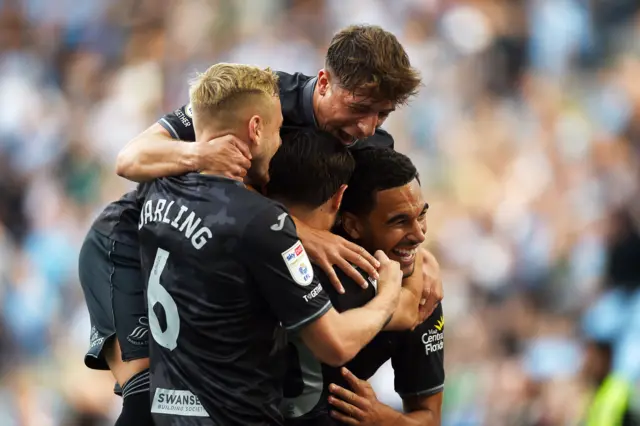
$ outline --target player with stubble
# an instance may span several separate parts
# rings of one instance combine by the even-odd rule
[[[251,189],[263,187],[268,181],[269,162],[279,146],[282,120],[276,75],[270,71],[244,65],[216,64],[197,78],[190,90],[196,141],[209,140],[221,134],[233,133],[246,145],[252,157],[252,164],[242,182],[210,174],[208,170],[151,181],[138,189],[142,210],[139,226],[142,270],[148,281],[147,294],[151,335],[150,360],[153,421],[158,425],[282,425],[283,419],[279,409],[286,363],[282,338],[285,331],[298,333],[317,358],[330,365],[342,365],[354,357],[390,320],[397,304],[401,287],[402,273],[398,263],[390,260],[382,252],[374,254],[381,265],[379,271],[378,296],[361,308],[342,313],[336,311],[318,280],[296,232],[295,226],[284,207]],[[347,177],[353,167],[353,161],[342,161]],[[350,159],[350,154],[344,149],[336,154]]]

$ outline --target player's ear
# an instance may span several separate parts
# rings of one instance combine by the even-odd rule
[[[341,185],[337,192],[332,196],[331,201],[331,206],[333,211],[335,212],[339,211],[343,197],[344,193],[347,188],[347,184],[342,184],[344,185]]]
[[[318,72],[316,85],[318,92],[321,96],[325,96],[327,94],[330,84],[330,76],[329,71],[325,69],[322,69]]]
[[[356,216],[351,213],[343,212],[341,215],[341,223],[344,231],[354,240],[359,240],[362,235],[362,226],[360,222]]]
[[[249,134],[249,138],[254,145],[258,146],[260,143],[263,131],[263,122],[262,118],[258,115],[254,115],[250,118],[248,128]]]

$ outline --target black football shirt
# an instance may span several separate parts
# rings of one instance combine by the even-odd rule
[[[138,224],[143,274],[148,279],[147,290],[150,330],[152,414],[156,425],[220,425],[224,426],[281,425],[283,419],[279,411],[285,367],[285,331],[295,331],[317,319],[330,309],[331,304],[319,281],[297,236],[294,223],[283,206],[245,188],[241,183],[220,177],[191,173],[184,176],[158,179],[140,186],[138,192],[142,209]]]
[[[297,73],[292,74],[277,72],[279,78],[280,98],[285,127],[318,127],[314,114],[312,100],[316,82],[316,78]],[[137,235],[135,224],[140,212],[134,191],[126,194],[118,200],[111,203],[105,208],[94,222],[92,226],[94,230],[121,243],[133,246],[138,246]],[[188,104],[163,117],[157,122],[165,128],[173,138],[188,142],[195,141],[191,109]],[[355,150],[371,147],[394,148],[394,141],[390,134],[379,128],[373,136],[357,142],[351,149]]]
[[[394,370],[395,379],[394,388],[401,397],[435,394],[443,390],[445,377],[444,366],[444,320],[442,306],[438,305],[433,314],[424,322],[412,331],[380,332],[347,366],[357,377],[367,380],[385,363],[390,359]],[[337,424],[328,414],[331,408],[327,400],[330,394],[328,388],[331,382],[349,388],[338,369],[318,362],[297,336],[293,333],[287,347],[288,367],[285,381],[284,394],[285,398],[281,407],[287,426],[325,426]],[[345,289],[345,294],[338,294],[331,284],[327,276],[320,270],[316,268],[316,275],[330,297],[332,304],[339,312],[363,306],[375,296],[377,283],[369,278],[370,284],[367,289],[363,289],[340,270],[336,271]]]

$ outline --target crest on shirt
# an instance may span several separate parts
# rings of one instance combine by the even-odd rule
[[[296,283],[302,286],[308,286],[313,280],[313,268],[301,242],[298,240],[294,245],[282,253],[283,259],[289,271],[291,276]]]

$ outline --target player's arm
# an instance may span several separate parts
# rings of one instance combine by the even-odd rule
[[[341,371],[350,389],[345,388],[335,384],[330,385],[330,392],[329,403],[335,408],[331,412],[332,417],[344,424],[368,426],[388,425],[399,426],[441,426],[442,392],[430,395],[419,395],[403,398],[404,413],[395,410],[379,401],[371,385],[366,381],[360,379],[344,367]]]
[[[437,426],[441,425],[441,417],[443,397],[443,391],[433,395],[408,397],[403,398],[403,405],[406,413],[401,415],[398,422],[394,425],[399,426],[421,425],[422,426]]]
[[[428,318],[439,308],[444,296],[440,265],[434,255],[427,248],[421,247],[418,253],[422,256],[422,274],[421,274],[423,281],[422,294],[418,324],[420,324]]]
[[[398,264],[381,257],[384,282],[378,296],[361,308],[340,315],[332,306],[328,296],[315,275],[312,266],[296,233],[295,225],[287,213],[271,204],[267,209],[258,213],[244,231],[242,255],[272,310],[288,331],[299,331],[304,342],[318,359],[327,364],[336,366],[343,365],[356,355],[387,323],[397,304],[401,282],[401,272]]]
[[[444,367],[444,319],[441,304],[429,318],[412,331],[399,332],[394,336],[392,362],[395,378],[394,388],[402,396],[405,413],[398,412],[378,401],[372,388],[367,381],[361,380],[344,368],[342,373],[351,389],[346,389],[333,383],[330,387],[332,394],[329,401],[336,410],[331,413],[333,417],[347,424],[372,425],[387,424],[397,426],[439,426],[441,422],[441,411],[445,376]]]
[[[394,343],[394,351],[392,355],[392,363],[395,378],[394,383],[395,390],[401,395],[406,413],[401,415],[398,419],[397,425],[441,425],[441,411],[445,378],[444,361],[444,319],[442,306],[440,303],[427,320],[418,325],[415,330],[397,334]]]
[[[195,134],[193,128],[193,123],[187,112],[188,106],[183,106],[174,112],[165,116],[156,123],[134,138],[119,152],[116,162],[116,173],[124,178],[137,182],[142,182],[161,177],[178,175],[194,171],[205,170],[232,178],[242,178],[250,166],[250,154],[247,147],[233,136],[227,135],[210,141],[195,143]]]
[[[378,291],[376,297],[360,308],[352,309],[339,313],[333,308],[327,314],[307,326],[300,331],[300,336],[305,344],[320,361],[333,366],[342,366],[356,356],[383,328],[389,321],[396,307],[399,296],[398,284],[402,275],[398,264],[388,259],[384,253],[380,251],[376,253],[376,257],[380,262],[380,277],[378,281]]]
[[[424,284],[423,274],[421,273],[423,265],[423,256],[417,256],[415,266],[415,272],[410,276],[403,280],[402,288],[399,299],[398,306],[385,330],[390,331],[410,330],[417,326],[420,321],[420,303],[422,296]]]
[[[156,123],[128,142],[126,146],[121,149],[116,159],[116,173],[120,176],[136,182],[142,182],[165,176],[177,175],[197,170],[199,162],[198,154],[195,145],[183,142],[177,143],[165,129],[160,124]]]

